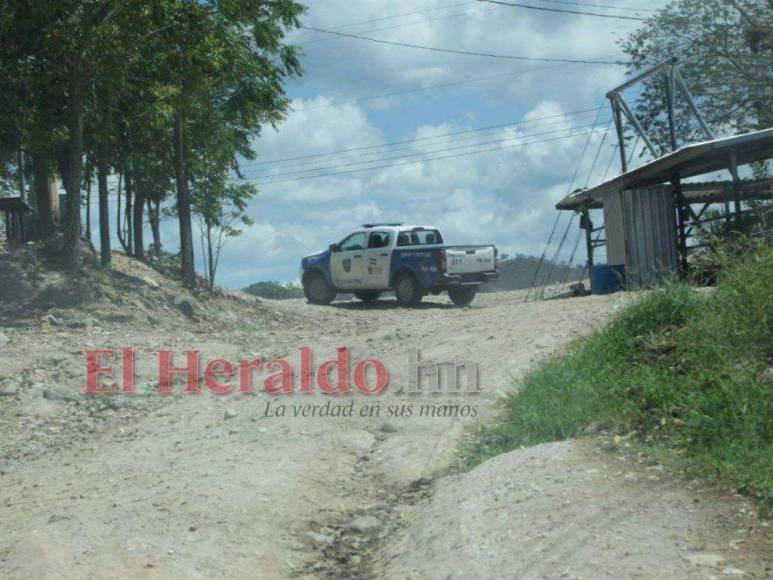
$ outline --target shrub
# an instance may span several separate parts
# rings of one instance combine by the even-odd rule
[[[473,465],[490,456],[521,446],[562,439],[603,427],[622,432],[636,431],[641,442],[658,452],[671,451],[688,467],[773,503],[773,296],[773,248],[764,242],[747,245],[743,254],[728,249],[717,288],[710,292],[698,291],[674,282],[648,293],[610,322],[605,329],[574,345],[564,354],[546,361],[529,373],[516,393],[509,398],[503,423],[482,430],[467,451],[468,464]]]

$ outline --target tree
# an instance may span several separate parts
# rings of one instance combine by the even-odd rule
[[[227,183],[224,175],[195,184],[193,197],[194,201],[193,208],[199,219],[201,241],[205,256],[205,273],[210,291],[214,288],[216,275],[223,247],[227,240],[241,234],[238,224],[252,225],[252,221],[245,213],[247,203],[256,194],[256,188],[250,184],[237,184]]]
[[[165,3],[165,8],[175,25],[164,32],[162,39],[166,46],[165,78],[170,77],[171,101],[173,112],[173,154],[183,276],[188,284],[194,284],[194,270],[190,180],[196,170],[189,165],[207,156],[200,145],[190,139],[191,126],[204,124],[212,129],[222,128],[229,132],[230,163],[235,166],[237,157],[255,158],[250,144],[265,123],[275,124],[283,118],[289,104],[281,83],[286,76],[301,74],[297,48],[281,43],[287,30],[299,25],[298,19],[305,8],[292,0],[274,0],[270,1],[238,0],[202,3],[195,0],[180,0]],[[218,146],[220,154],[224,152],[222,141]]]
[[[643,26],[622,41],[622,48],[631,58],[631,75],[672,57],[677,57],[679,69],[709,126],[719,130],[726,129],[738,132],[767,128],[773,125],[773,85],[769,82],[773,71],[773,0],[675,0],[659,12]],[[647,80],[636,107],[637,115],[649,124],[661,153],[670,151],[667,117],[666,79],[661,75]],[[682,143],[704,138],[683,101],[677,98],[678,137]]]
[[[265,124],[277,124],[289,107],[282,84],[287,76],[300,74],[297,48],[283,44],[286,32],[297,26],[304,7],[293,0],[42,0],[0,2],[0,91],[4,97],[4,113],[0,118],[0,181],[23,183],[28,168],[32,167],[37,195],[41,200],[56,172],[61,176],[68,200],[63,253],[70,267],[80,266],[81,194],[86,156],[96,169],[100,202],[100,234],[104,265],[110,260],[108,176],[118,172],[125,196],[126,242],[123,238],[120,214],[116,216],[119,239],[128,253],[144,258],[143,225],[147,205],[157,251],[160,243],[160,207],[174,179],[183,275],[188,284],[194,285],[191,182],[205,176],[224,175],[233,168],[238,173],[238,158],[254,159],[251,143]],[[53,215],[41,215],[41,231],[52,230]],[[215,198],[234,199],[224,181]],[[214,141],[200,137],[210,133],[218,135]],[[20,163],[30,153],[33,163]]]

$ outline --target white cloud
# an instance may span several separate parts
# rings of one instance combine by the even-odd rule
[[[303,32],[294,37],[298,42],[325,39],[305,46],[305,77],[290,84],[289,93],[302,95],[278,130],[268,129],[255,143],[261,165],[244,164],[247,177],[274,175],[283,182],[263,185],[247,211],[256,224],[225,246],[221,280],[237,287],[261,279],[294,280],[301,256],[325,247],[365,221],[388,220],[437,224],[451,243],[493,241],[508,252],[540,254],[556,214],[553,204],[571,189],[600,180],[613,153],[611,133],[591,173],[591,164],[602,138],[577,128],[575,137],[565,138],[571,128],[592,123],[593,113],[576,116],[569,112],[600,106],[606,90],[624,79],[624,67],[490,59],[439,53]],[[385,19],[340,30],[399,42],[512,55],[588,59],[619,54],[615,41],[637,23],[472,3],[451,8],[447,0],[427,0],[419,4],[395,0],[329,0],[311,3],[305,24],[325,29],[376,18]],[[530,124],[448,136],[452,133],[519,119]],[[411,92],[439,84],[460,83],[485,76],[493,79],[423,92]],[[438,10],[392,19],[387,16],[437,7]],[[378,149],[391,141],[420,140]],[[587,149],[579,169],[576,164],[587,141]],[[319,173],[341,174],[306,180]],[[482,148],[501,149],[486,153],[472,154]],[[368,32],[410,22],[416,24]],[[359,171],[379,164],[390,167]],[[425,157],[448,157],[426,162]]]

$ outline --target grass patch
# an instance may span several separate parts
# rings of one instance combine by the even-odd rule
[[[466,449],[466,463],[472,467],[488,457],[520,447],[564,439],[605,428],[626,433],[633,431],[654,453],[680,458],[681,466],[773,504],[773,248],[767,243],[748,244],[743,253],[725,257],[728,265],[722,272],[718,286],[711,292],[700,292],[681,284],[668,284],[643,296],[594,335],[571,346],[566,353],[543,362],[527,375],[517,392],[508,399],[503,422],[483,429]]]

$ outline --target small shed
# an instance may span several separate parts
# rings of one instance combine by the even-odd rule
[[[688,270],[688,252],[706,244],[695,240],[695,235],[708,220],[703,216],[711,204],[720,203],[723,208],[721,219],[740,224],[741,218],[758,210],[742,208],[742,201],[773,199],[773,180],[743,180],[739,178],[738,166],[773,158],[773,128],[760,131],[688,145],[591,188],[572,193],[555,205],[558,210],[571,210],[582,214],[581,227],[586,230],[586,243],[588,250],[588,266],[593,267],[593,249],[602,244],[592,238],[593,232],[604,230],[608,265],[625,265],[627,283],[637,287],[647,286],[663,277]],[[728,169],[732,179],[728,181],[683,183],[682,180]],[[593,209],[603,209],[604,225],[595,229],[588,213]]]
[[[669,187],[637,188],[608,193],[603,198],[604,222],[606,226],[607,263],[625,266],[627,284],[636,287],[645,287],[676,271],[678,267],[678,257],[676,239],[676,226],[673,195]]]
[[[9,246],[22,244],[27,241],[27,228],[25,225],[25,214],[31,214],[32,209],[22,197],[18,196],[0,198],[0,212],[4,215],[6,239]]]

